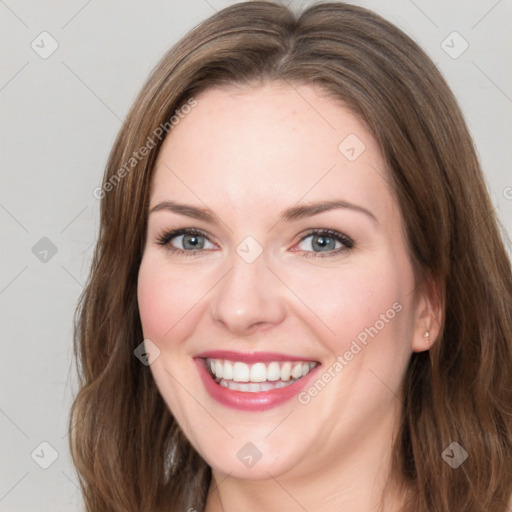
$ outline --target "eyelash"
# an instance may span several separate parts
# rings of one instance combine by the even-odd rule
[[[312,258],[320,258],[336,256],[341,253],[354,248],[355,244],[351,238],[344,234],[335,230],[314,228],[306,232],[297,243],[300,243],[312,235],[322,236],[326,236],[342,243],[344,247],[331,251],[325,253],[312,251],[303,251],[305,257]],[[169,245],[170,241],[174,238],[181,235],[198,235],[205,238],[211,242],[205,232],[195,228],[185,228],[171,231],[165,231],[157,236],[157,245],[165,247],[174,254],[178,253],[185,256],[194,256],[203,251],[203,249],[185,250],[176,248]]]

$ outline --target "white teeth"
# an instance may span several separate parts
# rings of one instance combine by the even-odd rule
[[[259,392],[261,388],[261,384],[260,383],[256,383],[252,382],[250,383],[249,384],[249,391],[252,392]]]
[[[240,389],[239,384],[233,381],[226,381],[222,380],[221,382],[225,383],[225,386],[232,390],[239,391]]]
[[[288,381],[290,379],[291,373],[291,366],[292,366],[290,362],[287,362],[283,364],[281,368],[281,380],[286,381]]]
[[[294,365],[291,372],[291,377],[295,379],[302,377],[302,363],[298,363]]]
[[[274,383],[272,382],[266,381],[268,382],[261,383],[260,386],[260,391],[268,391],[275,388],[276,387]]]
[[[266,368],[264,363],[256,363],[251,366],[250,371],[250,381],[254,383],[256,383],[263,382],[267,380],[267,375]]]
[[[237,382],[248,382],[250,377],[250,370],[248,365],[242,362],[235,362],[233,368],[233,380]],[[222,375],[219,376],[215,371],[215,375],[219,378],[222,378]]]
[[[274,361],[267,363],[259,362],[252,364],[248,364],[238,361],[234,362],[228,360],[207,358],[206,363],[212,374],[222,386],[235,390],[248,391],[253,392],[264,391],[285,386],[290,384],[307,375],[311,369],[318,364],[314,362],[292,362],[286,361],[282,362]]]
[[[267,370],[267,380],[270,381],[276,381],[281,379],[279,363],[275,362],[271,362],[268,367]]]
[[[297,380],[290,380],[286,383],[282,381],[274,382],[252,383],[254,382],[242,383],[236,382],[231,380],[227,381],[228,380],[221,379],[218,383],[220,386],[228,388],[234,391],[249,392],[253,393],[263,391],[267,391],[278,388],[285,387],[294,383]]]
[[[215,369],[214,371],[215,375],[222,379],[223,375],[223,365],[221,360],[216,360],[215,363]]]
[[[233,364],[229,361],[225,360],[223,366],[223,372],[222,377],[227,380],[233,380]]]

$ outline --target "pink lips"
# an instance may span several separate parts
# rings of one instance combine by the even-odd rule
[[[306,358],[268,352],[242,353],[230,351],[209,351],[197,355],[194,359],[203,383],[210,396],[220,404],[234,409],[257,412],[267,410],[280,405],[296,396],[313,378],[320,366],[319,364],[309,372],[306,376],[287,386],[262,392],[248,392],[236,391],[219,385],[212,377],[206,367],[206,358],[221,359],[250,363],[276,361],[309,361]]]
[[[308,361],[308,358],[294,356],[280,353],[266,352],[243,353],[232,351],[217,350],[215,351],[209,351],[198,354],[194,357],[202,358],[225,359],[235,361],[239,361],[247,363],[278,361]]]

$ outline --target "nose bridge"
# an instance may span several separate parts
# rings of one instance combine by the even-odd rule
[[[279,323],[284,317],[285,310],[282,297],[279,291],[279,282],[267,267],[268,263],[267,253],[259,243],[251,237],[247,237],[237,246],[230,259],[231,269],[216,288],[212,308],[212,317],[215,322],[239,335],[252,331],[256,325],[267,326]]]

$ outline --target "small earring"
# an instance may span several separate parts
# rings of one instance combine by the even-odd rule
[[[430,342],[430,333],[429,331],[425,331],[424,336],[425,341],[428,345]]]

